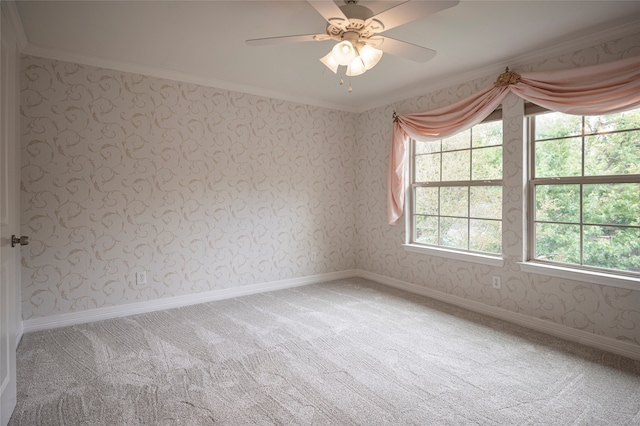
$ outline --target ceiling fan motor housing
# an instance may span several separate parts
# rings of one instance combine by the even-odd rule
[[[346,22],[342,20],[330,20],[327,29],[327,34],[332,38],[338,40],[347,40],[354,44],[360,40],[369,38],[384,29],[384,25],[379,21],[375,19],[371,19],[374,15],[371,9],[357,4],[357,0],[346,0],[344,5],[339,7],[347,18]]]

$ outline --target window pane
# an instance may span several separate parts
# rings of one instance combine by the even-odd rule
[[[501,220],[502,216],[502,186],[478,186],[470,188],[470,216],[476,218],[494,219]]]
[[[501,221],[477,220],[470,220],[470,229],[469,250],[491,253],[501,254],[502,252],[501,240],[502,236]]]
[[[468,219],[445,218],[441,218],[440,234],[441,236],[440,245],[450,247],[462,249],[468,249],[467,245],[468,237]]]
[[[632,131],[628,132],[591,136],[585,138],[585,175],[591,176],[625,174],[640,174],[640,131]]]
[[[536,258],[567,263],[581,264],[586,267],[602,268],[640,274],[640,109],[609,115],[579,117],[558,113],[536,116],[531,119],[536,129],[536,137],[556,140],[534,141],[534,152],[535,174],[532,187],[535,207],[535,221],[533,238]],[[581,123],[583,136],[579,136]],[[551,181],[558,184],[549,185]]]
[[[640,129],[640,109],[638,109],[619,113],[600,116],[585,116],[585,134],[589,134],[607,132],[618,130]]]
[[[438,217],[428,216],[422,216],[416,215],[415,218],[416,223],[415,234],[415,241],[419,243],[428,244],[438,245]]]
[[[473,189],[473,207],[476,221],[474,225],[474,235],[479,239],[473,250],[488,253],[501,253],[502,186],[500,182],[502,178],[502,121],[481,124],[438,142],[428,142],[414,141],[412,166],[412,220],[413,228],[410,233],[414,243],[430,244],[463,250],[469,250],[469,234],[470,194]],[[472,156],[473,158],[473,173],[477,186],[469,186],[472,174]],[[488,180],[497,181],[496,186],[488,187]]]
[[[433,141],[429,142],[415,141],[415,150],[416,154],[422,154],[429,153],[440,152],[441,148],[440,145],[440,141]]]
[[[440,154],[429,154],[425,155],[420,155],[415,157],[415,178],[416,182],[421,182],[440,181]]]
[[[586,223],[608,225],[606,224],[619,225],[640,225],[640,183],[612,183],[608,184],[585,184],[583,191],[583,221]]]
[[[548,113],[535,116],[535,139],[538,140],[543,139],[558,138],[570,136],[577,136],[582,135],[582,116],[566,115],[562,113]]]
[[[581,171],[582,155],[581,138],[574,138],[570,139],[555,140],[535,143],[535,176],[539,178],[546,177],[581,176]]]
[[[442,187],[440,190],[440,205],[441,209],[440,214],[444,216],[468,217],[468,195],[469,187]]]
[[[492,122],[482,123],[472,128],[472,136],[473,134],[472,143],[473,147],[491,146],[498,145],[502,145],[503,136],[502,133],[502,121],[494,121]]]
[[[455,150],[466,149],[470,148],[471,138],[471,131],[470,129],[463,132],[457,134],[449,138],[442,140],[442,151],[448,151]]]
[[[465,150],[463,151],[458,151],[443,153],[442,156],[442,181],[466,181],[470,180],[470,150]]]
[[[535,202],[536,206],[535,217],[535,221],[543,221],[566,222],[579,223],[580,215],[580,186],[576,184],[566,185],[537,185],[535,188]]]
[[[472,180],[483,180],[502,179],[502,147],[499,146],[487,148],[477,149],[472,150]]]
[[[419,187],[415,189],[415,203],[416,201],[415,210],[416,214],[421,215],[438,215],[438,188],[429,188]]]
[[[537,259],[578,264],[580,263],[580,225],[570,225],[537,223],[535,229],[535,251]]]
[[[636,272],[640,272],[640,228],[588,226],[584,226],[584,264],[590,266]]]

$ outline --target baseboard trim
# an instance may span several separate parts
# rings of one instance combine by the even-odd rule
[[[26,333],[75,325],[103,320],[123,317],[208,302],[261,293],[335,280],[350,278],[358,275],[354,269],[336,272],[250,285],[166,298],[157,300],[133,303],[84,311],[23,320],[21,334]]]
[[[20,321],[17,326],[15,344],[16,350],[19,345],[22,337],[24,333],[24,322],[22,321]]]
[[[364,270],[355,269],[330,273],[211,291],[144,302],[140,302],[85,311],[24,320],[18,330],[17,344],[24,333],[63,327],[103,320],[123,317],[208,302],[296,287],[336,280],[358,277],[370,280],[388,286],[424,296],[496,318],[547,334],[640,361],[640,346],[587,332],[544,320],[517,313],[438,291]]]
[[[388,286],[421,295],[499,319],[550,335],[637,360],[640,360],[640,346],[587,332],[544,320],[517,313],[481,303],[406,282],[363,270],[356,270],[357,276]]]

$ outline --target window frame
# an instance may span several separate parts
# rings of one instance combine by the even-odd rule
[[[409,212],[405,216],[405,243],[403,247],[406,251],[472,262],[492,266],[502,267],[504,263],[504,244],[501,240],[501,253],[490,253],[437,245],[415,242],[415,188],[420,187],[448,187],[499,186],[502,191],[502,197],[504,197],[504,179],[491,179],[460,181],[445,181],[447,185],[443,185],[439,182],[415,183],[415,157],[416,141],[412,138],[409,142],[407,168],[406,172],[409,177],[405,190],[405,212]],[[492,146],[500,146],[502,150],[502,170],[504,174],[504,124],[500,107],[484,120],[476,125],[496,121],[501,121],[503,126],[501,144]],[[504,210],[500,219],[491,219],[500,222],[501,227],[504,221]],[[482,149],[486,147],[475,148],[471,145],[467,150]],[[472,216],[467,216],[466,220],[472,220]],[[471,160],[469,166],[472,170],[473,164]],[[505,233],[501,232],[501,239]]]
[[[535,116],[545,113],[552,113],[557,112],[534,105],[527,105],[525,114],[527,163],[526,202],[525,217],[526,221],[525,232],[525,261],[520,263],[521,271],[547,275],[574,280],[585,281],[593,283],[634,290],[638,290],[640,283],[640,273],[580,264],[566,263],[536,258],[535,248],[536,206],[536,185],[550,185],[575,184],[580,185],[580,193],[579,220],[577,224],[580,228],[580,253],[581,263],[584,253],[584,238],[583,225],[594,225],[585,222],[583,212],[583,185],[596,184],[623,183],[640,183],[640,174],[585,176],[585,138],[593,135],[584,133],[584,115],[580,115],[583,125],[583,130],[579,136],[581,140],[581,176],[549,177],[538,178],[535,174]],[[621,132],[619,129],[612,132],[594,133],[599,134]],[[626,129],[623,131],[635,131],[640,129]],[[556,221],[549,221],[553,223],[560,223]]]

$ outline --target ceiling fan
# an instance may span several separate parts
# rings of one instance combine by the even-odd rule
[[[381,35],[380,33],[426,16],[457,5],[460,0],[424,1],[415,0],[403,2],[376,15],[369,8],[359,4],[359,0],[344,0],[344,5],[339,6],[331,0],[307,0],[327,21],[326,33],[272,37],[246,40],[247,45],[256,46],[289,43],[333,40],[338,42],[329,53],[319,60],[335,73],[345,71],[346,76],[358,76],[376,65],[384,52],[418,62],[427,62],[437,54],[434,50]],[[344,83],[340,78],[340,84]]]

